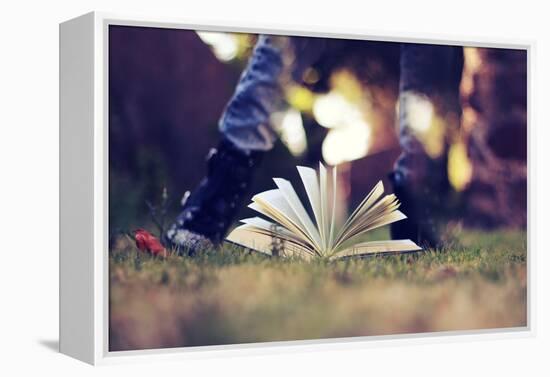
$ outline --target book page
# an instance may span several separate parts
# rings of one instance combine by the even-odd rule
[[[252,225],[244,224],[234,229],[225,239],[229,242],[251,250],[272,256],[273,255],[272,250],[273,237],[270,235],[256,231]],[[300,257],[307,260],[312,257],[312,251],[292,242],[285,240],[282,257]]]
[[[293,209],[294,213],[303,225],[305,230],[313,241],[315,245],[319,250],[323,249],[322,244],[323,246],[319,232],[312,221],[296,193],[292,185],[289,181],[279,178],[273,178],[274,181],[286,200],[289,206]]]
[[[362,219],[361,219],[354,224],[351,234],[345,235],[348,237],[358,232],[362,232],[366,229],[371,227],[374,223],[380,222],[378,221],[387,216],[391,216],[399,212],[399,217],[406,218],[402,213],[397,210],[400,205],[394,195],[388,195],[368,211],[365,214]],[[394,221],[398,221],[396,218]]]
[[[338,248],[344,242],[351,238],[381,226],[406,218],[406,216],[397,210],[399,203],[394,194],[387,195],[368,210],[361,216],[357,216],[354,222],[350,223],[345,231],[341,233],[335,244],[334,249]]]
[[[327,191],[328,187],[327,173],[326,169],[322,163],[319,163],[319,182],[320,186],[321,206],[321,228],[322,226],[324,236],[323,241],[323,248],[325,251],[328,247],[329,225],[328,195]]]
[[[327,248],[332,248],[335,237],[335,221],[336,217],[337,187],[337,168],[335,165],[332,169],[332,186],[331,184],[332,192],[332,200],[330,216],[331,219],[329,239],[327,244]]]
[[[371,223],[367,227],[359,229],[354,233],[350,235],[341,241],[335,248],[336,251],[341,250],[346,248],[346,245],[352,244],[354,240],[362,236],[366,233],[372,230],[382,226],[390,224],[394,222],[399,221],[406,218],[406,217],[402,212],[398,211],[393,212],[385,215],[380,218],[376,221]]]
[[[272,220],[277,224],[282,227],[286,229],[296,237],[306,244],[311,245],[311,247],[314,247],[312,240],[310,240],[307,234],[299,226],[293,225],[295,224],[279,212],[276,211],[267,206],[263,206],[263,205],[259,203],[254,202],[250,204],[249,203],[248,207],[265,216]]]
[[[382,181],[379,181],[367,196],[363,200],[357,207],[349,217],[338,234],[337,241],[339,241],[343,234],[347,232],[349,228],[353,227],[353,226],[361,217],[366,211],[368,211],[383,194],[384,188]]]
[[[360,243],[335,254],[331,259],[336,259],[353,256],[363,256],[375,254],[383,254],[396,253],[396,254],[408,252],[421,251],[422,249],[412,241],[407,239],[408,240],[396,240],[376,241]]]
[[[320,235],[321,241],[325,240],[326,238],[322,221],[321,200],[321,196],[319,183],[316,171],[313,169],[308,167],[298,166],[297,169],[298,171],[306,191],[309,201],[311,207],[315,218],[316,224],[318,230]]]
[[[254,203],[250,204],[249,207],[261,213],[282,225],[286,227],[297,235],[302,237],[313,245],[315,245],[315,240],[308,232],[301,220],[290,206],[280,190],[276,189],[263,192],[254,196],[252,199]]]
[[[352,228],[363,227],[368,226],[372,222],[376,221],[379,217],[392,212],[396,210],[400,205],[395,195],[391,194],[387,195],[381,199],[374,205],[368,210],[364,212],[362,216],[356,219],[356,220],[352,226]]]
[[[242,223],[250,225],[259,230],[263,230],[262,233],[266,233],[279,238],[293,242],[302,246],[306,248],[311,248],[312,246],[305,242],[298,236],[294,233],[284,227],[280,225],[266,220],[259,217],[254,217],[250,218],[247,218],[240,220]]]

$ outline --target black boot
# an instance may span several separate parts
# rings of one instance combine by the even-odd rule
[[[410,239],[420,246],[430,248],[438,247],[440,244],[437,234],[436,224],[431,207],[431,196],[428,191],[422,192],[412,189],[411,185],[407,182],[403,173],[397,171],[390,173],[389,178],[393,185],[394,192],[401,203],[400,209],[408,218],[391,224],[390,230],[392,239]]]
[[[247,196],[254,172],[259,163],[264,152],[251,151],[246,152],[239,149],[227,140],[222,140],[217,149],[211,150],[208,159],[208,170],[207,175],[200,184],[183,203],[183,210],[166,234],[168,242],[174,247],[182,252],[187,250],[191,255],[201,248],[211,247],[219,244],[225,236],[228,229],[235,219],[237,213]]]

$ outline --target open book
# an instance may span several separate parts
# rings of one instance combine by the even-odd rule
[[[298,172],[305,188],[313,218],[308,213],[290,182],[280,178],[274,178],[277,189],[265,191],[254,196],[249,207],[269,219],[254,217],[241,220],[243,224],[234,229],[225,240],[269,255],[278,255],[284,257],[298,256],[307,259],[318,257],[333,259],[355,256],[362,256],[371,254],[400,253],[422,250],[412,240],[389,240],[369,242],[360,242],[365,233],[371,230],[407,218],[404,214],[398,210],[399,202],[394,194],[383,196],[384,188],[381,180],[364,199],[343,224],[336,224],[336,216],[338,209],[337,197],[336,168],[332,168],[332,179],[328,178],[327,169],[320,163],[319,177],[314,169],[298,166]]]

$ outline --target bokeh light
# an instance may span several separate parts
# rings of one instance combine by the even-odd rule
[[[422,133],[427,132],[432,124],[434,113],[434,108],[430,100],[425,96],[410,92],[405,92],[400,95],[400,106],[402,106],[400,110],[401,116],[407,118],[407,124],[416,131]]]
[[[349,122],[350,118],[355,118],[357,114],[353,114],[357,109],[350,103],[338,92],[332,91],[327,94],[318,96],[315,100],[313,107],[313,114],[317,122],[324,127],[329,128],[334,128],[344,126]]]
[[[271,117],[271,121],[276,130],[279,132],[281,140],[287,147],[294,156],[299,156],[303,154],[307,147],[307,141],[302,119],[300,112],[292,107],[287,110],[282,112],[275,112]]]
[[[351,161],[364,157],[368,152],[371,133],[369,125],[364,121],[360,119],[356,120],[342,127],[331,129],[324,140],[322,147],[322,151],[323,157],[328,164],[332,165],[336,165],[344,162]]]
[[[212,32],[197,31],[198,36],[207,44],[211,47],[215,55],[219,60],[224,61],[229,61],[234,59],[237,55],[239,46],[237,38],[235,34],[228,33]]]
[[[448,157],[448,175],[449,181],[455,190],[462,191],[467,187],[471,180],[473,171],[472,163],[468,157],[466,144],[462,142],[457,142],[450,147]]]
[[[335,165],[345,162],[352,161],[364,157],[368,152],[371,139],[371,127],[366,121],[361,107],[347,98],[335,89],[326,94],[317,96],[313,105],[313,114],[317,122],[322,126],[330,129],[323,143],[322,148],[323,158],[328,164]]]

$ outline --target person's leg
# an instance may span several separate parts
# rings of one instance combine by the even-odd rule
[[[183,205],[183,210],[166,234],[169,243],[174,247],[192,252],[198,248],[212,245],[221,242],[245,198],[254,173],[264,152],[270,150],[273,146],[276,136],[269,123],[269,116],[281,100],[280,80],[285,67],[284,50],[287,39],[261,35],[259,38],[249,62],[240,79],[233,96],[229,102],[219,123],[222,139],[217,148],[212,150],[208,158],[208,174],[189,196]]]
[[[441,196],[440,192],[446,180],[444,156],[434,158],[438,148],[436,143],[440,143],[440,153],[444,153],[444,139],[441,132],[434,131],[433,127],[447,127],[453,122],[457,122],[460,114],[459,93],[459,86],[462,70],[462,48],[451,46],[412,44],[403,44],[401,48],[400,67],[399,120],[399,137],[402,153],[395,165],[394,171],[390,176],[396,193],[402,204],[402,210],[409,218],[392,225],[391,230],[393,239],[409,238],[423,245],[432,246],[437,245],[437,235],[432,210]],[[427,149],[431,137],[431,156]]]
[[[267,151],[272,149],[276,136],[269,123],[269,117],[281,100],[281,78],[285,67],[284,54],[288,40],[283,37],[276,37],[261,35],[245,70],[242,74],[233,96],[229,102],[220,120],[219,128],[224,138],[232,143],[242,151]]]

